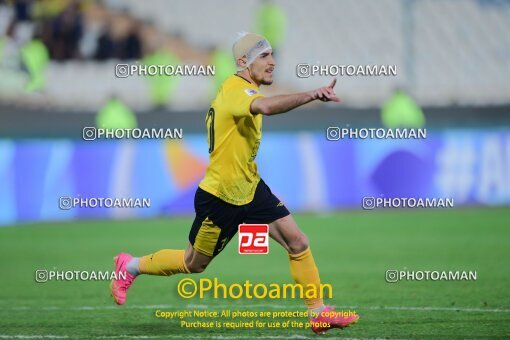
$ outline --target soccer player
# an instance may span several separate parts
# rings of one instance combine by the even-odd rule
[[[244,33],[234,42],[233,51],[238,72],[227,78],[220,88],[206,116],[210,161],[205,176],[197,189],[194,202],[196,215],[189,234],[189,243],[186,250],[174,250],[166,249],[141,257],[133,257],[125,252],[115,256],[115,271],[127,271],[127,279],[112,280],[111,294],[118,305],[125,304],[127,291],[135,279],[141,274],[168,276],[203,272],[211,261],[221,252],[237,232],[239,224],[246,223],[269,224],[269,235],[288,251],[291,273],[296,283],[308,287],[315,287],[318,293],[320,282],[319,273],[310,249],[308,239],[299,228],[286,207],[272,192],[259,175],[255,161],[261,139],[263,117],[283,113],[315,100],[340,102],[334,90],[336,79],[330,85],[307,92],[266,97],[259,94],[259,85],[272,85],[275,64],[270,43],[262,36],[251,33]],[[343,328],[358,320],[358,315],[340,316],[344,313],[321,313],[334,311],[332,307],[324,305],[322,298],[306,298],[304,302],[312,315],[319,315],[310,320],[319,326],[312,326],[313,332],[322,333],[331,328]]]

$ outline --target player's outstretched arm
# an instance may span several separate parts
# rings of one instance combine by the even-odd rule
[[[317,99],[326,102],[330,101],[339,102],[341,101],[337,96],[334,89],[336,82],[335,78],[330,85],[316,89],[311,91],[285,95],[281,95],[270,97],[266,97],[256,98],[251,104],[250,111],[254,114],[261,113],[265,115],[272,115],[286,112]]]

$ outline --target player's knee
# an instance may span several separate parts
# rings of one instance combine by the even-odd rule
[[[293,254],[297,254],[302,252],[306,250],[309,246],[309,241],[306,235],[302,233],[300,233],[294,237],[288,244],[289,250],[289,252]]]

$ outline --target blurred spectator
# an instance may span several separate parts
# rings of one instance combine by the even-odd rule
[[[87,59],[93,59],[98,48],[99,39],[105,30],[110,15],[105,7],[95,2],[93,2],[86,6],[84,13],[84,33],[80,42],[80,52],[81,56]]]
[[[25,89],[29,92],[35,91],[43,88],[45,83],[44,75],[49,59],[49,53],[46,47],[40,39],[35,38],[22,47],[21,51],[22,61],[28,72],[30,79]]]
[[[154,107],[163,107],[168,102],[176,88],[179,80],[176,76],[157,75],[155,76],[147,77],[149,83],[151,100]],[[180,59],[172,53],[164,49],[160,49],[142,59],[144,65],[170,65],[175,66],[180,64]]]
[[[65,8],[64,11],[55,18],[52,23],[52,37],[50,48],[52,56],[54,59],[62,61],[79,57],[79,50],[78,48],[80,39],[83,33],[83,20],[82,15],[76,2],[73,2]]]
[[[96,125],[98,128],[111,129],[131,129],[136,128],[138,124],[136,116],[120,99],[115,96],[112,96],[96,115]]]
[[[381,118],[384,126],[391,128],[422,128],[425,124],[425,118],[421,109],[411,97],[407,93],[400,89],[397,89],[392,95],[384,104],[381,113]]]
[[[214,91],[216,92],[226,78],[236,73],[235,62],[231,51],[227,51],[218,48],[213,51],[210,63],[215,66],[214,87]]]
[[[29,22],[20,22],[12,20],[7,29],[5,36],[0,39],[1,43],[0,60],[0,65],[2,65],[12,69],[21,69],[20,49],[31,40],[33,35],[33,24]]]
[[[114,16],[112,21],[108,23],[106,31],[99,37],[98,46],[95,56],[96,60],[116,59],[125,60],[131,60],[140,59],[142,55],[142,50],[140,38],[138,32],[138,24],[135,20],[124,14]]]
[[[256,29],[255,31],[265,37],[270,43],[273,49],[273,53],[281,47],[286,33],[286,15],[283,9],[269,0],[262,0],[260,7],[258,9],[256,16]]]
[[[175,54],[171,52],[170,48],[164,47],[168,42],[165,36],[158,30],[154,24],[149,22],[144,24],[140,30],[141,37],[144,42],[144,57],[141,62],[146,65],[170,65],[174,66],[180,64],[181,62],[180,58]],[[157,76],[146,77],[149,88],[151,103],[153,107],[161,107],[167,104],[175,90],[179,82],[179,78],[175,76],[170,76],[161,75]]]
[[[5,36],[0,37],[0,66],[4,66],[8,68],[15,69],[19,69],[20,65],[19,60],[20,60],[19,53],[19,45],[16,39],[16,35],[15,31],[17,26],[16,21],[12,21],[9,25],[6,31]]]
[[[33,1],[31,0],[18,0],[14,2],[15,16],[15,20],[20,22],[32,20],[31,13],[31,9]]]
[[[15,29],[11,28],[14,41],[19,40],[13,35],[22,34],[25,40],[23,44],[17,43],[15,48],[17,54],[22,45],[31,40],[33,26],[37,26],[40,31],[40,40],[47,47],[51,60],[64,61],[75,59],[84,59],[106,60],[110,59],[129,60],[138,60],[143,58],[146,41],[140,37],[146,25],[142,25],[126,11],[120,12],[113,12],[101,2],[90,0],[43,0],[39,1],[29,0],[6,1],[0,0],[0,4],[4,3],[8,4],[7,19]],[[0,43],[3,51],[9,50],[9,37],[2,37]],[[160,37],[160,33],[156,28],[156,35]],[[148,51],[154,51],[154,47],[149,47]],[[158,48],[163,46],[159,43]]]
[[[108,27],[100,36],[98,40],[96,53],[94,58],[97,60],[105,60],[110,58],[114,53],[114,39],[111,35],[110,31],[110,27]]]

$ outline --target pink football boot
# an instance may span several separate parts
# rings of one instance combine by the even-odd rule
[[[351,313],[350,312],[348,316],[344,316],[340,313],[335,312],[333,307],[327,305],[325,309],[315,318],[310,318],[310,321],[312,324],[311,328],[314,333],[318,334],[322,334],[330,329],[337,328],[344,328],[358,321],[359,317],[356,313]]]
[[[113,298],[118,305],[123,305],[126,301],[126,297],[127,291],[133,282],[136,277],[127,272],[126,267],[127,263],[132,259],[132,256],[126,253],[121,253],[114,257],[116,279],[114,278],[111,282],[110,289],[111,287],[111,294]],[[123,278],[125,272],[125,279]]]

